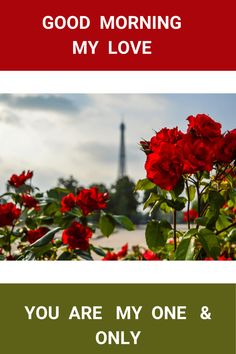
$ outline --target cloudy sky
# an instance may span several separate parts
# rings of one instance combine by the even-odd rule
[[[221,122],[224,131],[235,128],[236,106],[236,95],[212,95],[174,94],[170,95],[152,94],[148,95],[144,94],[119,94],[102,94],[30,95],[12,95],[2,94],[0,98],[0,139],[1,143],[0,156],[1,169],[0,182],[0,191],[4,189],[6,181],[12,173],[19,173],[23,170],[34,170],[34,185],[39,186],[42,191],[56,185],[58,177],[67,177],[71,174],[85,186],[95,182],[103,182],[109,185],[116,180],[118,172],[119,132],[119,126],[123,116],[126,126],[126,133],[127,171],[129,176],[136,180],[145,177],[143,166],[146,157],[139,149],[138,144],[141,138],[149,139],[153,134],[153,130],[158,130],[165,126],[174,127],[178,125],[184,131],[187,125],[186,119],[190,114],[204,113],[208,114],[216,120]]]

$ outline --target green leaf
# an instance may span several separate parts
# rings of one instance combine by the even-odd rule
[[[156,187],[156,185],[146,178],[147,179],[142,179],[138,181],[135,187],[135,191],[142,190],[150,190]]]
[[[230,224],[231,226],[231,222],[226,215],[220,214],[217,220],[216,225],[216,230],[219,231],[229,226]]]
[[[35,218],[27,218],[25,222],[26,226],[31,229],[36,229],[37,227],[37,223]]]
[[[202,217],[199,217],[194,221],[197,225],[206,226],[207,222],[207,218],[204,216],[200,216]]]
[[[175,253],[175,259],[178,260],[193,260],[194,256],[195,244],[195,239],[194,235],[198,234],[196,229],[191,229],[185,233]]]
[[[171,207],[168,206],[166,202],[164,202],[160,204],[160,208],[163,212],[168,213],[172,212],[171,211]]]
[[[209,204],[215,207],[216,208],[220,208],[224,203],[224,199],[221,194],[217,191],[210,191],[209,194],[208,200]]]
[[[89,260],[93,261],[93,257],[92,259],[90,252],[79,250],[74,250],[74,251],[77,255],[83,259],[88,260]]]
[[[184,183],[184,179],[185,178],[181,177],[174,189],[173,191],[175,195],[175,197],[177,197],[183,192],[185,184]]]
[[[47,244],[40,247],[38,247],[30,248],[31,254],[32,252],[35,256],[35,257],[39,258],[49,251],[51,250],[54,245],[51,243],[47,243]]]
[[[210,177],[210,173],[207,171],[202,171],[204,172],[200,172],[198,173],[201,181],[204,179],[207,179],[207,181]]]
[[[232,189],[231,191],[230,189],[229,195],[230,199],[233,203],[234,206],[236,206],[236,190]]]
[[[102,214],[100,217],[99,222],[99,227],[101,231],[104,236],[109,237],[112,233],[113,232],[115,227],[115,223],[113,219],[110,215],[106,214]]]
[[[55,202],[54,202],[47,204],[44,208],[44,214],[47,216],[52,216],[58,211],[59,207],[59,205]]]
[[[156,201],[159,200],[159,196],[155,193],[151,193],[148,198],[144,204],[143,209],[144,210],[151,205],[155,204]]]
[[[90,246],[92,251],[93,251],[98,255],[104,257],[106,254],[106,252],[101,248],[96,247],[92,245]]]
[[[68,214],[76,217],[79,218],[83,215],[80,209],[76,208],[72,208],[71,211],[68,212]]]
[[[190,201],[193,201],[195,197],[196,191],[196,187],[194,185],[190,185],[189,188],[189,193]]]
[[[71,260],[73,258],[73,254],[70,252],[66,251],[64,252],[56,259],[61,261],[66,260]]]
[[[206,213],[207,220],[207,224],[206,225],[208,229],[214,229],[215,227],[216,222],[219,216],[221,206],[224,204],[224,199],[219,192],[210,190],[212,191],[209,192],[208,201],[208,202],[210,206]]]
[[[168,236],[168,234],[171,229],[171,226],[166,220],[160,221],[153,220],[148,222],[145,233],[146,241],[149,249],[155,252],[158,248],[159,247],[164,247],[166,243]]]
[[[228,237],[228,241],[232,243],[236,243],[236,229],[232,229],[229,233]]]
[[[116,222],[123,227],[129,231],[133,231],[135,229],[135,225],[132,222],[127,216],[121,215],[111,215],[111,216],[115,222]]]
[[[220,255],[220,248],[218,240],[216,235],[210,230],[206,228],[202,228],[198,233],[199,240],[207,254],[215,259]]]
[[[185,206],[187,200],[185,200],[187,199],[183,197],[179,197],[174,201],[175,200],[170,200],[166,199],[166,201],[167,205],[174,209],[179,211],[183,209]]]
[[[57,227],[51,230],[42,237],[35,242],[31,244],[31,247],[41,247],[49,243],[54,237],[56,233],[62,229],[61,227]]]
[[[63,196],[67,195],[70,191],[66,189],[58,187],[52,189],[48,191],[47,192],[47,196],[52,199],[55,200],[60,201]]]

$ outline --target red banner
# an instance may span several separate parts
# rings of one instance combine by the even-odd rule
[[[236,70],[236,52],[234,43],[236,34],[235,23],[236,4],[234,0],[227,0],[222,3],[210,0],[199,0],[198,2],[169,0],[165,1],[148,0],[144,2],[122,0],[115,2],[102,0],[98,2],[81,2],[73,0],[63,1],[41,0],[36,2],[25,0],[20,2],[5,2],[1,5],[0,26],[1,43],[0,70]]]

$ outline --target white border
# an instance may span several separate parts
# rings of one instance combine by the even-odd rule
[[[2,261],[0,264],[0,283],[102,283],[131,283],[129,284],[140,283],[144,284],[151,283],[204,283],[211,284],[216,283],[229,284],[227,283],[236,284],[236,262],[228,261],[131,261],[108,261],[62,261],[58,262],[48,261],[28,261],[10,262]]]
[[[0,71],[0,93],[91,93],[236,93],[236,71],[139,71],[83,71]]]
[[[143,72],[107,71],[83,71],[59,71],[0,71],[0,93],[34,94],[41,93],[170,93],[236,93],[236,71],[231,71],[177,71],[147,71]],[[207,261],[203,262],[170,262],[166,261],[158,262],[104,262],[100,261],[90,262],[49,262],[43,261],[23,262],[8,262],[2,261],[0,265],[0,283],[132,283],[232,283],[236,284],[236,262]]]

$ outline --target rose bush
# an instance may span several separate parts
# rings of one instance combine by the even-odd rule
[[[105,212],[109,195],[105,193],[100,192],[97,187],[92,187],[88,189],[83,188],[79,189],[77,194],[73,194],[66,189],[60,188],[55,188],[45,193],[41,193],[32,184],[33,171],[24,172],[24,170],[20,175],[15,174],[10,177],[8,181],[8,191],[0,196],[0,260],[78,260],[82,259],[93,260],[95,254],[104,260],[111,259],[123,259],[127,256],[128,250],[128,245],[125,245],[120,251],[116,253],[110,248],[95,247],[93,244],[93,237],[96,232],[107,237],[111,235],[117,225],[131,231],[135,228],[133,224],[126,216],[118,215],[114,215]]]
[[[235,165],[236,155],[236,129],[223,133],[221,131],[221,124],[204,114],[187,117],[188,125],[186,133],[179,131],[178,127],[170,129],[165,128],[156,133],[149,141],[140,141],[141,149],[147,154],[145,166],[147,179],[139,180],[135,190],[150,191],[148,199],[144,202],[144,209],[149,208],[151,219],[146,226],[146,239],[149,249],[155,253],[159,259],[194,260],[234,260],[236,256],[235,250],[236,242],[236,217],[235,213],[236,203],[236,169]],[[187,231],[177,225],[177,213],[183,211],[184,216],[183,221],[187,222]],[[164,218],[156,217],[158,211],[173,214],[172,225]],[[195,204],[195,208],[191,208],[191,204]]]
[[[125,215],[114,215],[105,211],[110,197],[107,192],[101,191],[96,187],[75,189],[72,193],[69,189],[57,187],[42,194],[32,183],[33,171],[24,171],[18,175],[14,173],[8,180],[7,192],[0,196],[0,260],[93,260],[95,256],[103,261],[112,260],[142,260],[146,261],[175,260],[236,260],[236,129],[223,133],[221,131],[221,124],[204,114],[187,117],[188,125],[185,133],[176,128],[163,128],[149,140],[140,141],[140,145],[146,156],[145,169],[147,178],[137,181],[135,192],[144,191],[146,197],[143,208],[150,213],[145,232],[147,247],[133,246],[130,250],[127,243],[117,251],[112,248],[94,246],[94,237],[101,235],[108,237],[114,232],[116,225],[131,231],[135,229],[133,224]]]

